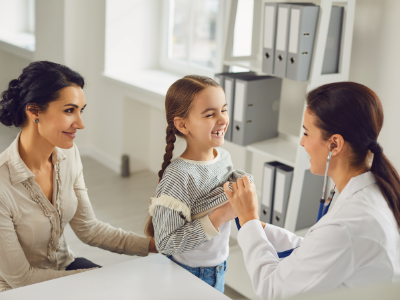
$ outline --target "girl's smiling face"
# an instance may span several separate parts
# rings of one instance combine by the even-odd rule
[[[179,127],[178,129],[184,134],[188,144],[203,150],[207,150],[207,148],[212,148],[221,146],[224,142],[224,136],[229,124],[229,117],[227,111],[227,106],[224,92],[221,87],[217,87],[209,86],[200,92],[193,101],[188,117],[186,119],[182,119],[185,127],[183,131]]]

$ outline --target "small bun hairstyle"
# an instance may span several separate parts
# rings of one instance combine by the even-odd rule
[[[39,111],[45,111],[48,107],[49,103],[59,98],[61,89],[70,86],[75,86],[84,87],[84,78],[78,73],[65,66],[55,63],[47,61],[37,61],[29,64],[18,78],[10,81],[7,89],[1,93],[0,107],[0,122],[6,126],[23,127],[26,121],[26,109],[32,109]]]

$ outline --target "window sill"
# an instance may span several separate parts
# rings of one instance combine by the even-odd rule
[[[19,33],[4,33],[0,34],[0,49],[7,52],[27,60],[32,61],[34,60],[35,44],[35,35],[28,33],[21,32]]]
[[[120,86],[127,88],[135,94],[135,99],[148,105],[164,110],[165,97],[169,87],[177,80],[181,78],[181,76],[161,70],[147,70],[136,73],[105,71],[102,75],[107,81],[118,84]]]

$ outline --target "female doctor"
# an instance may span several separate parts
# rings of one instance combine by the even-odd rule
[[[328,290],[340,287],[355,287],[379,282],[400,280],[400,177],[383,152],[377,141],[383,122],[383,110],[380,100],[374,92],[363,85],[351,82],[342,82],[324,85],[310,92],[306,100],[308,105],[304,115],[304,135],[300,143],[308,153],[311,159],[311,173],[324,176],[328,153],[332,151],[328,175],[334,182],[340,195],[331,210],[301,238],[283,228],[261,223],[258,219],[258,203],[254,188],[246,178],[238,181],[231,192],[225,187],[226,192],[242,226],[238,234],[238,241],[243,251],[246,267],[252,281],[256,294],[263,299],[283,298],[306,292]],[[280,261],[276,253],[296,247],[291,255]]]

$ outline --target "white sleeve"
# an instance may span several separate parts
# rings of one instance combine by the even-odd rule
[[[291,232],[283,228],[270,224],[266,224],[264,230],[266,236],[269,241],[273,246],[277,252],[280,252],[295,248],[300,246],[304,238],[298,236]]]
[[[238,242],[243,251],[246,267],[251,279],[255,293],[262,299],[268,299],[285,298],[309,291],[319,291],[333,289],[342,284],[354,271],[354,256],[350,234],[344,226],[337,224],[331,224],[319,227],[308,234],[299,247],[288,257],[283,260],[279,261],[274,247],[260,225],[259,221],[253,220],[246,223],[240,230],[238,234]]]

